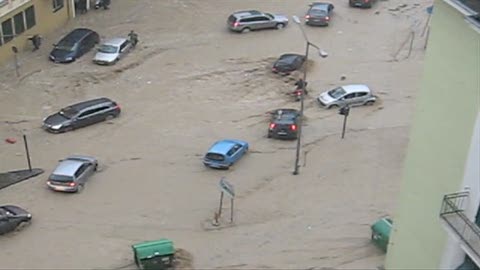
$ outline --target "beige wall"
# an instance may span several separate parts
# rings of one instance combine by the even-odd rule
[[[23,50],[30,50],[33,48],[28,38],[29,37],[35,34],[45,35],[64,25],[69,20],[70,0],[64,0],[64,7],[54,12],[52,2],[52,0],[34,0],[14,9],[0,18],[0,23],[4,22],[6,19],[10,18],[34,4],[36,24],[35,26],[27,30],[9,42],[0,46],[0,66],[7,60],[13,57],[12,46],[16,46],[21,54]]]

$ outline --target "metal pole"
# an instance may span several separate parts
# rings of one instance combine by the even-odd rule
[[[344,139],[345,132],[346,128],[346,124],[348,115],[347,113],[344,117],[343,125],[342,136],[341,138]]]
[[[28,167],[30,171],[32,171],[31,162],[30,158],[28,145],[26,136],[24,133],[23,137],[26,153],[27,157]]]
[[[306,80],[308,61],[310,42],[306,39],[305,65],[304,67],[303,78],[302,92],[300,96],[300,123],[298,129],[298,135],[296,149],[296,154],[294,168],[293,175],[298,175],[299,173],[299,162],[301,143],[302,131],[304,112],[304,97],[306,90]],[[301,27],[303,33],[305,34],[303,30],[303,27]]]
[[[219,218],[220,217],[222,212],[223,202],[224,193],[223,190],[221,193],[220,202],[218,214]]]
[[[233,215],[234,207],[234,199],[232,196],[231,201],[231,223],[233,223],[233,219],[234,213]]]

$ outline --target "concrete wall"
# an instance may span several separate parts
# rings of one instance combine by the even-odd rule
[[[385,265],[387,269],[438,269],[447,243],[447,233],[441,225],[439,215],[444,194],[458,192],[463,183],[466,165],[475,124],[480,105],[480,34],[467,25],[462,14],[441,0],[436,0],[432,19],[430,37],[426,54],[424,77],[417,100],[416,108],[404,170],[402,188],[399,200],[399,207],[394,216],[394,226]]]
[[[13,57],[12,46],[16,46],[20,52],[25,49],[31,50],[33,48],[28,38],[29,37],[35,34],[45,35],[64,25],[69,20],[70,0],[65,0],[64,7],[54,12],[52,2],[51,0],[32,0],[23,5],[12,10],[7,14],[0,18],[0,23],[5,21],[6,19],[11,18],[18,13],[33,5],[35,9],[36,25],[30,29],[27,30],[9,42],[0,46],[0,64],[3,64],[7,60]]]

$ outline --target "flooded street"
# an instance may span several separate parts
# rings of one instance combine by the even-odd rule
[[[297,108],[301,106],[285,94],[294,89],[294,81],[271,73],[271,65],[280,54],[290,52],[302,54],[306,47],[299,27],[291,20],[285,29],[236,34],[226,28],[226,18],[235,10],[252,9],[303,17],[310,1],[245,1],[115,0],[109,10],[93,10],[72,20],[66,27],[46,37],[39,51],[20,54],[21,79],[16,79],[11,63],[6,63],[0,74],[0,171],[25,168],[26,164],[21,135],[28,135],[33,166],[45,169],[45,173],[33,179],[0,190],[0,204],[16,204],[29,210],[34,215],[32,224],[20,231],[0,238],[0,269],[45,268],[110,269],[130,263],[133,257],[130,245],[138,242],[163,238],[172,239],[176,247],[189,251],[194,257],[194,267],[199,269],[306,268],[374,268],[383,264],[384,255],[370,243],[370,225],[378,218],[395,210],[414,102],[422,72],[425,40],[421,35],[427,16],[424,8],[430,4],[408,0],[379,1],[372,9],[353,9],[346,1],[334,0],[335,10],[329,27],[305,27],[309,40],[329,53],[329,58],[322,58],[311,51],[307,77],[309,93],[305,101],[305,125],[303,129],[300,175],[293,175],[296,142],[267,139],[268,118],[265,112],[279,108]],[[139,34],[140,44],[115,66],[97,66],[92,63],[93,50],[70,65],[54,64],[47,59],[52,45],[75,27],[85,27],[98,31],[102,40],[118,36],[125,37],[131,29]],[[105,96],[117,101],[123,110],[118,119],[58,135],[50,134],[41,129],[42,119],[68,105],[92,98]],[[92,177],[81,194],[59,194],[46,189],[45,181],[59,160],[71,154],[93,155],[99,159],[101,171]],[[336,109],[328,110],[319,107],[315,98],[322,92],[341,85],[358,83],[368,85],[381,100],[372,106],[353,107],[350,112],[345,139],[340,139],[343,118]],[[203,166],[202,157],[214,141],[226,138],[242,139],[250,142],[250,152],[228,171],[211,170]],[[223,175],[235,186],[235,225],[221,230],[207,230],[205,226],[218,208],[219,193],[218,182]],[[412,52],[408,58],[408,36],[415,30]],[[6,137],[16,137],[19,142],[11,145],[4,142]],[[229,203],[225,203],[224,219],[229,219]]]

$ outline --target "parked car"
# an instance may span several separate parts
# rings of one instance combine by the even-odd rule
[[[287,26],[289,21],[287,16],[283,15],[277,14],[266,13],[255,10],[244,10],[235,12],[229,16],[227,20],[227,24],[229,29],[235,32],[240,32],[245,33],[253,30],[268,29],[282,29]]]
[[[132,44],[129,39],[125,38],[114,38],[105,42],[99,46],[98,51],[94,57],[93,62],[100,65],[111,65],[116,63],[128,53],[133,48]]]
[[[332,12],[334,8],[334,5],[330,3],[322,2],[315,2],[311,4],[310,3],[310,7],[305,16],[305,23],[308,25],[324,26],[328,26],[331,19]]]
[[[305,56],[302,55],[289,53],[290,54],[284,54],[280,56],[278,60],[277,59],[273,65],[272,70],[274,73],[278,73],[284,75],[288,75],[292,72],[301,68],[303,65],[305,61]]]
[[[97,159],[93,157],[80,155],[72,155],[63,160],[60,161],[56,168],[49,177],[46,183],[49,188],[55,191],[70,192],[80,192],[83,188],[90,176],[97,171],[98,163]]]
[[[43,128],[47,131],[54,133],[60,133],[83,127],[103,121],[112,119],[119,116],[121,111],[120,107],[116,102],[104,97],[86,101],[71,105],[62,109],[58,112],[45,118],[43,121]]]
[[[372,7],[372,5],[377,1],[375,0],[349,0],[349,5],[352,7],[370,8]]]
[[[27,211],[17,206],[11,205],[0,206],[0,235],[6,234],[15,230],[20,226],[31,221],[32,215]]]
[[[56,44],[54,44],[54,48],[49,55],[49,59],[57,63],[69,63],[74,61],[92,49],[95,45],[99,43],[100,39],[99,35],[95,31],[85,28],[77,28],[72,31],[64,37]]]
[[[227,139],[215,142],[210,148],[205,155],[203,160],[203,164],[208,167],[215,168],[222,168],[227,169],[240,159],[248,151],[249,145],[247,142],[239,140]]]
[[[334,107],[341,107],[347,105],[352,106],[367,105],[371,105],[375,102],[377,98],[372,93],[368,86],[364,85],[348,85],[342,86],[329,91],[323,92],[317,99],[320,105],[328,109]]]
[[[300,121],[300,114],[298,110],[292,109],[278,109],[271,112],[271,117],[268,130],[267,138],[292,139],[297,139],[299,123]]]

